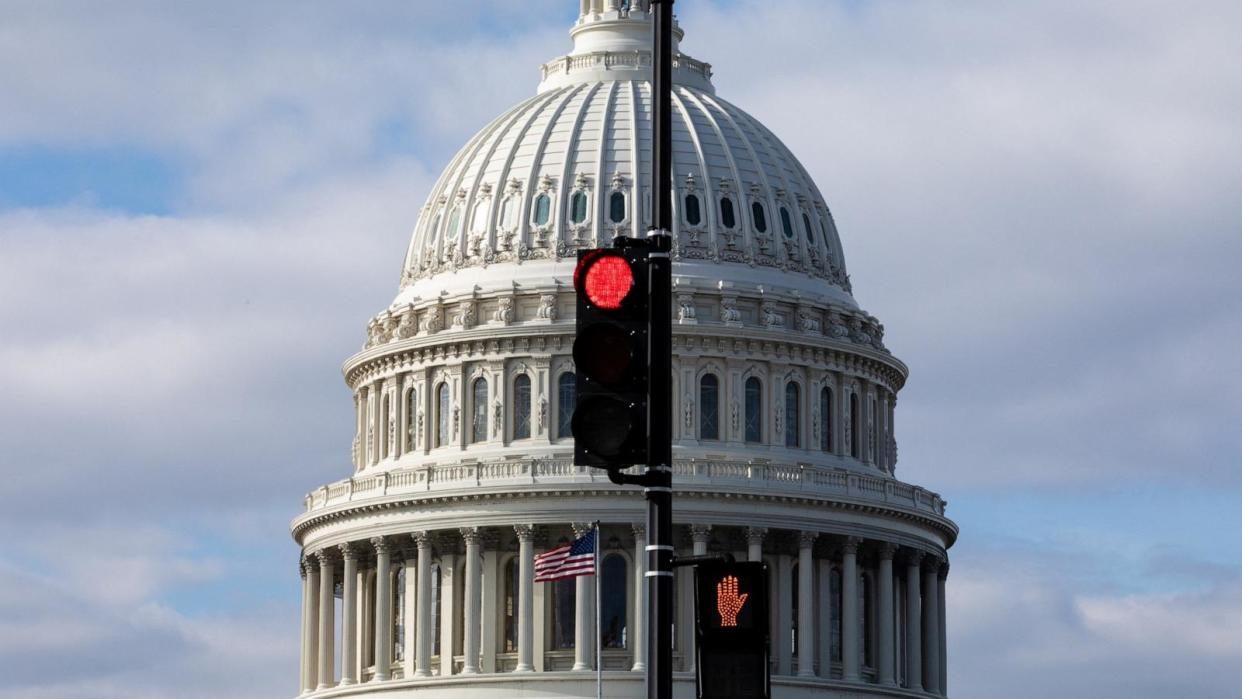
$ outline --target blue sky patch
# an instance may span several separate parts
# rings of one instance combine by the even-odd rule
[[[183,189],[183,174],[171,159],[149,151],[126,147],[80,147],[22,146],[0,148],[0,209],[39,208],[79,205],[130,213],[163,215],[171,212]]]

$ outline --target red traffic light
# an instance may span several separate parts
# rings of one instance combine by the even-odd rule
[[[575,280],[590,302],[597,307],[606,310],[618,310],[635,285],[634,273],[628,260],[619,255],[602,252],[583,259],[575,273]]]

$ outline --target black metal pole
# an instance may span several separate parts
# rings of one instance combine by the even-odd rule
[[[673,559],[671,441],[672,430],[671,383],[671,175],[671,70],[672,0],[652,0],[654,16],[653,49],[652,189],[653,227],[648,233],[650,245],[649,284],[650,317],[649,342],[648,434],[649,438],[646,498],[648,503],[648,622],[647,699],[672,699]]]

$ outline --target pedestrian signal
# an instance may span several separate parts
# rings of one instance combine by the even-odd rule
[[[698,699],[770,699],[768,578],[766,565],[759,562],[712,562],[698,565],[695,570],[696,582],[695,617],[697,642],[696,685]]]

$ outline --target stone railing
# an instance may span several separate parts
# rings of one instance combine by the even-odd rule
[[[626,52],[604,51],[597,51],[588,53],[568,55],[549,61],[541,66],[541,78],[546,80],[550,77],[582,70],[622,68],[635,69],[650,67],[652,59],[650,51],[632,51]],[[712,75],[711,64],[681,54],[675,58],[673,64],[674,70],[684,70],[710,82]]]
[[[674,461],[674,486],[714,490],[796,495],[837,496],[853,500],[893,505],[941,516],[945,513],[945,501],[936,493],[888,478],[808,465],[701,459]],[[395,495],[412,495],[479,488],[503,489],[513,487],[561,484],[610,484],[604,470],[574,465],[570,458],[554,459],[519,459],[421,466],[358,476],[321,487],[305,496],[304,505],[306,513],[347,503]]]

